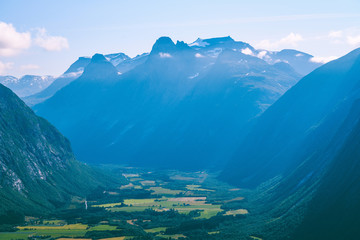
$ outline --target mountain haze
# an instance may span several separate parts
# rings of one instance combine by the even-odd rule
[[[255,118],[274,102],[301,77],[287,62],[271,64],[255,55],[256,50],[246,43],[234,41],[231,37],[201,40],[202,43],[188,45],[183,42],[174,43],[170,38],[162,37],[156,41],[150,54],[142,56],[144,62],[124,73],[98,54],[93,56],[90,64],[86,67],[82,76],[56,93],[52,98],[34,107],[37,113],[46,118],[62,131],[72,142],[75,152],[80,160],[91,162],[131,163],[136,165],[157,167],[195,169],[223,164],[232,154],[251,119]]]
[[[46,88],[54,81],[54,77],[50,76],[25,75],[19,79],[15,77],[11,76],[0,76],[0,84],[2,84],[11,89],[20,97],[25,97],[39,92]]]
[[[282,175],[327,146],[341,125],[351,108],[354,101],[358,95],[359,54],[360,50],[358,49],[345,56],[321,67],[305,77],[289,90],[260,117],[244,141],[240,146],[238,152],[223,173],[222,177],[237,185],[253,187],[265,181],[278,175]]]

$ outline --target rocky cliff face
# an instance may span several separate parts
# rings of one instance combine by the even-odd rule
[[[85,196],[90,189],[98,186],[104,183],[104,176],[95,170],[77,161],[72,152],[69,141],[64,137],[50,124],[45,120],[35,115],[32,110],[25,105],[10,89],[0,85],[0,193],[1,199],[0,212],[9,209],[30,212],[36,209],[50,209],[67,203],[72,196]]]

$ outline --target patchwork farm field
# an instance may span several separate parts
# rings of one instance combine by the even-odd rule
[[[109,189],[99,189],[85,199],[75,199],[69,204],[69,208],[60,210],[57,214],[44,217],[32,217],[25,224],[16,227],[15,232],[0,232],[0,238],[5,240],[18,239],[30,240],[35,239],[58,239],[62,240],[77,239],[102,239],[114,240],[137,239],[191,239],[195,234],[211,239],[218,239],[222,231],[220,223],[226,221],[231,221],[244,218],[251,213],[246,207],[246,199],[241,191],[218,181],[215,177],[205,172],[188,173],[169,171],[158,172],[154,173],[138,169],[126,169],[126,172],[121,175],[128,180],[127,184]],[[118,170],[124,172],[123,168]]]
[[[221,205],[212,204],[206,203],[206,197],[177,197],[169,198],[163,197],[161,198],[137,199],[126,199],[121,203],[116,203],[97,205],[93,205],[93,207],[101,207],[105,208],[110,211],[117,212],[126,212],[143,211],[149,209],[156,211],[167,211],[171,210],[171,209],[183,214],[188,214],[192,211],[200,211],[200,216],[195,218],[209,218],[218,214],[216,213],[222,212]],[[121,205],[122,203],[124,207],[116,207]]]

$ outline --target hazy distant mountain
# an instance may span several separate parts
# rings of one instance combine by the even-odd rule
[[[246,49],[254,49],[244,42],[236,42],[230,38],[207,40],[210,44],[205,47],[190,46],[183,42],[174,43],[171,39],[164,37],[157,40],[149,55],[143,55],[133,59],[127,59],[115,67],[101,55],[95,55],[81,77],[66,86],[45,102],[34,107],[39,114],[45,117],[61,130],[71,141],[77,156],[83,161],[94,162],[130,163],[144,166],[195,169],[202,168],[224,163],[232,154],[249,121],[260,114],[275,101],[290,87],[296,83],[300,76],[289,64],[282,62],[271,64],[249,53]],[[140,61],[131,70],[121,73],[120,67],[127,62],[136,60]]]
[[[248,44],[243,42],[234,41],[231,37],[221,37],[223,38],[199,39],[189,45],[182,43],[185,48],[194,49],[197,53],[196,57],[201,58],[205,57],[209,64],[214,64],[217,58],[222,51],[229,49],[242,52],[244,54],[256,57],[262,59],[272,65],[283,66],[290,66],[298,73],[302,75],[306,75],[322,64],[313,62],[312,61],[313,56],[305,53],[294,50],[283,50],[279,52],[274,52],[263,50],[257,50]],[[53,84],[38,93],[22,98],[30,107],[44,101],[53,95],[62,88],[79,77],[81,75],[84,68],[90,61],[90,57],[80,57],[76,62],[72,64],[68,70],[62,75],[54,80]],[[104,55],[106,59],[114,65],[121,74],[125,73],[146,62],[149,56],[147,52],[132,58],[123,53],[115,53],[113,54]]]
[[[275,51],[268,51],[264,50],[259,52],[258,54],[260,54],[262,58],[271,63],[275,63],[281,61],[281,62],[285,62],[289,64],[299,73],[303,75],[306,75],[322,65],[321,63],[315,62],[313,61],[314,57],[312,55],[302,52],[295,50],[289,49],[285,49],[277,52]]]
[[[113,65],[118,69],[120,73],[124,73],[130,70],[131,70],[141,64],[145,63],[145,62],[147,59],[149,54],[147,53],[143,53],[143,54],[136,56],[137,57],[127,59],[121,62],[116,65]]]
[[[236,50],[248,55],[255,56],[271,64],[282,62],[289,64],[297,72],[302,75],[306,75],[317,68],[321,66],[322,64],[313,61],[313,56],[309,54],[295,50],[289,49],[278,51],[271,51],[256,49],[246,43],[233,40],[231,37],[225,37],[221,38],[203,39],[198,39],[194,42],[188,45],[193,48],[199,50],[203,54],[209,56],[217,57],[219,53],[225,49],[231,49]]]
[[[56,92],[76,79],[82,74],[84,69],[88,64],[90,62],[90,58],[84,57],[80,57],[77,61],[72,64],[66,72],[59,77],[54,80],[49,86],[40,92],[37,93],[30,96],[24,97],[23,100],[30,106],[37,104],[47,99],[55,94]]]
[[[111,54],[105,55],[105,58],[115,66],[116,66],[123,62],[127,60],[130,60],[131,58],[125,54],[123,53],[113,53],[115,54]]]
[[[327,147],[343,123],[355,100],[360,97],[359,89],[360,59],[360,48],[345,56],[321,67],[305,77],[297,84],[287,92],[262,115],[250,132],[243,143],[239,145],[239,150],[222,175],[224,179],[240,186],[255,186],[264,181],[279,175],[285,175],[291,172],[307,159],[312,165],[312,171],[323,167],[325,162],[331,158],[341,144],[335,144],[326,152]],[[353,121],[342,131],[342,135],[336,135],[337,143],[341,143],[357,121]],[[314,176],[314,172],[304,172],[310,176]],[[302,178],[307,179],[306,174]]]
[[[67,204],[72,196],[86,196],[90,189],[96,188],[97,186],[110,183],[109,178],[85,165],[75,160],[69,141],[65,138],[51,125],[45,120],[36,116],[31,109],[24,104],[16,95],[4,86],[0,85],[0,174],[1,178],[0,187],[0,193],[1,199],[0,212],[7,210],[15,210],[29,214],[36,212],[38,214],[43,211],[59,207],[63,204]]]
[[[54,80],[52,84],[40,92],[30,96],[24,97],[23,99],[30,107],[44,101],[54,95],[58,91],[62,88],[70,83],[79,77],[80,77],[83,72],[85,67],[90,63],[90,57],[81,57],[72,64],[66,72],[59,77]],[[118,66],[119,70],[122,73],[127,71],[131,69],[136,66],[139,61],[137,57],[132,59],[123,53],[117,53],[105,55],[106,59],[111,62],[114,66]]]
[[[360,48],[343,57],[321,67],[302,79],[259,117],[249,133],[239,145],[237,153],[222,174],[221,178],[241,187],[257,187],[255,198],[257,202],[252,204],[260,205],[261,216],[268,216],[270,220],[263,224],[259,224],[258,233],[267,239],[357,239],[359,232],[358,227],[360,208],[359,200],[360,186],[357,182],[359,177],[359,147],[360,85]]]
[[[19,79],[15,77],[11,76],[0,76],[0,83],[11,89],[13,91],[20,97],[25,97],[39,92],[49,86],[54,80],[55,79],[51,76],[41,76],[29,75],[25,75]]]

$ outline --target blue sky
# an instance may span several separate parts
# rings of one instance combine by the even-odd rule
[[[263,0],[243,1],[228,0],[216,1],[168,1],[106,0],[99,1],[87,0],[59,1],[39,0],[14,0],[8,1],[0,0],[0,75],[8,74],[18,76],[26,74],[59,75],[80,56],[90,56],[96,53],[108,53],[123,52],[132,57],[145,52],[149,52],[153,43],[161,36],[170,36],[174,41],[181,40],[190,43],[199,38],[206,38],[231,35],[235,40],[249,42],[253,47],[271,50],[279,50],[285,48],[292,48],[307,52],[315,56],[318,61],[325,61],[343,55],[360,46],[360,1],[356,0],[329,1],[319,0],[286,1],[280,0],[267,1]]]

